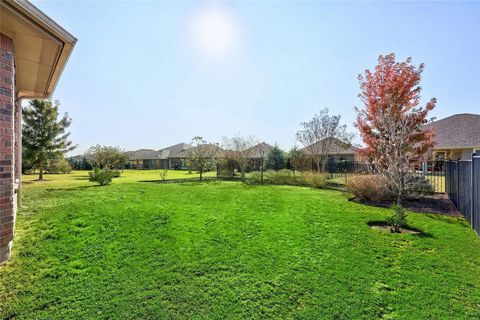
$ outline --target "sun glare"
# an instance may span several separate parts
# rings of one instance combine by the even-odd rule
[[[223,57],[231,53],[237,44],[239,35],[238,27],[235,20],[232,15],[228,12],[215,6],[211,8],[201,10],[192,20],[191,29],[192,36],[195,47],[201,51],[204,54],[211,57]]]

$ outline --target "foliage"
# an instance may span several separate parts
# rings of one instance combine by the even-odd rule
[[[230,178],[235,176],[236,162],[235,160],[226,158],[222,158],[217,161],[218,167],[217,165],[218,175],[221,177],[228,177]]]
[[[346,181],[346,187],[357,199],[365,201],[379,201],[384,199],[385,195],[385,182],[383,176],[373,174],[363,175],[357,174],[359,175],[353,175],[348,177]]]
[[[418,68],[412,65],[410,57],[404,62],[396,62],[394,53],[379,57],[378,64],[373,72],[366,70],[364,76],[359,75],[361,92],[359,96],[364,104],[364,110],[356,108],[357,114],[356,126],[360,131],[365,147],[359,151],[366,158],[373,162],[380,173],[384,175],[390,189],[394,191],[397,197],[397,202],[400,202],[406,191],[406,180],[410,171],[430,156],[433,145],[433,129],[425,129],[424,124],[428,122],[427,115],[435,107],[436,101],[434,97],[423,107],[419,107],[421,90],[420,83],[424,65],[420,64]]]
[[[406,191],[410,194],[433,194],[435,191],[435,189],[431,182],[424,177],[424,176],[409,174],[406,178],[406,188],[405,186]]]
[[[71,157],[67,159],[72,167],[76,170],[91,170],[93,169],[93,165],[84,155],[81,160],[77,160],[75,157]]]
[[[61,104],[57,101],[53,102],[49,100],[39,100],[35,99],[30,101],[28,106],[24,107],[22,111],[23,122],[22,129],[22,137],[23,159],[33,167],[39,169],[39,175],[38,179],[42,181],[44,169],[49,160],[64,156],[67,152],[72,151],[75,147],[69,139],[70,134],[67,130],[71,123],[71,120],[66,112],[59,120],[59,114],[58,109]]]
[[[276,143],[270,150],[267,156],[266,165],[267,169],[269,169],[277,171],[285,168],[285,160],[284,153],[279,147]]]
[[[248,177],[249,178],[245,181],[252,184],[258,184],[262,183],[262,172],[258,171],[254,171],[249,173]],[[265,176],[265,173],[264,174]]]
[[[96,144],[98,145],[93,146],[88,150],[87,154],[93,161],[98,166],[107,170],[116,169],[121,169],[128,161],[128,154],[119,147],[111,146],[103,146]]]
[[[70,173],[72,170],[72,166],[71,166],[69,161],[62,157],[58,157],[48,161],[48,163],[46,169],[49,173],[64,173],[62,174]]]
[[[306,155],[305,152],[299,149],[295,145],[289,152],[288,156],[290,165],[292,170],[301,171],[307,171],[312,170],[312,158]]]
[[[341,115],[334,115],[330,116],[328,108],[324,108],[314,115],[312,119],[306,122],[299,123],[301,128],[297,133],[296,136],[297,141],[301,143],[305,148],[306,154],[311,157],[316,165],[317,171],[325,171],[327,162],[331,155],[345,149],[350,145],[354,134],[348,133],[346,125],[340,125]]]
[[[366,222],[383,220],[391,214],[391,210],[349,202],[341,192],[331,190],[280,186],[249,187],[240,183],[190,184],[160,184],[139,182],[145,180],[158,180],[157,170],[126,170],[120,179],[107,188],[87,188],[86,172],[79,171],[68,175],[51,175],[49,183],[36,183],[33,176],[25,176],[24,202],[16,221],[16,235],[12,260],[0,268],[0,319],[157,319],[221,318],[226,319],[371,319],[386,318],[411,319],[480,319],[480,240],[463,219],[442,215],[409,214],[409,224],[421,227],[426,236],[381,234],[370,229]],[[187,177],[187,171],[173,170],[168,177]]]
[[[405,208],[400,205],[396,204],[392,205],[393,212],[394,210],[393,215],[387,218],[386,222],[390,225],[392,232],[399,233],[401,232],[401,228],[404,228],[408,226],[407,216],[407,212]]]
[[[93,170],[89,172],[89,181],[92,182],[96,183],[102,186],[111,184],[112,180],[112,179],[115,175],[114,171],[112,171],[105,169],[101,169],[97,167],[96,166]]]
[[[197,136],[192,139],[192,147],[188,149],[184,150],[184,155],[188,160],[192,166],[198,170],[200,174],[199,180],[202,180],[204,172],[212,169],[215,163],[217,156],[219,152],[219,148],[218,144],[208,143],[203,137]]]
[[[266,172],[265,173],[265,177],[271,182],[275,184],[296,185],[298,185],[300,181],[300,177],[296,175],[293,171],[286,169],[281,169],[283,170],[276,171],[270,170]]]
[[[322,173],[309,171],[304,171],[306,172],[302,172],[302,178],[306,185],[316,188],[321,188],[326,186],[327,182],[327,175],[326,173]]]
[[[121,171],[119,170],[111,170],[110,172],[112,173],[112,177],[115,178],[117,178],[121,176]]]
[[[160,174],[160,178],[164,181],[167,179],[168,173],[168,169],[160,169],[159,174]]]
[[[257,139],[253,136],[242,136],[236,135],[236,136],[229,138],[224,137],[222,145],[225,150],[224,154],[224,158],[232,160],[239,166],[242,178],[245,178],[245,175],[249,161],[256,152],[254,146],[258,144]]]

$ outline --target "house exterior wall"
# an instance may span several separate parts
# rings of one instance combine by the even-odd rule
[[[16,214],[16,197],[15,188],[18,187],[19,177],[15,175],[15,114],[16,110],[15,101],[15,90],[14,85],[15,81],[14,72],[13,43],[11,39],[0,33],[0,263],[9,259],[11,249],[13,242],[14,227]]]
[[[435,153],[440,156],[441,159],[458,160],[471,160],[472,156],[472,154],[476,151],[480,150],[480,147],[476,148],[460,149],[450,149],[434,150]]]

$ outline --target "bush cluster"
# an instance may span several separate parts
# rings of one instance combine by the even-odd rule
[[[265,172],[265,177],[271,182],[275,184],[297,185],[298,185],[301,180],[300,181],[300,176],[295,175],[293,171],[286,169],[281,169],[283,170],[275,171],[269,171]]]
[[[62,158],[56,158],[49,161],[46,168],[46,171],[50,173],[62,173],[64,174],[69,173],[72,171],[72,167],[68,161],[66,159]]]
[[[406,189],[407,193],[414,194],[433,194],[435,191],[433,186],[424,176],[412,175],[408,175],[407,178],[406,185]]]
[[[354,194],[357,199],[365,201],[379,201],[385,198],[385,187],[384,178],[380,175],[369,174],[367,175],[355,175],[349,176],[346,180],[346,186],[349,191]]]
[[[327,183],[327,177],[326,173],[310,172],[303,172],[302,175],[303,182],[307,185],[312,187],[319,188],[325,187]]]
[[[95,167],[93,171],[89,172],[89,181],[92,182],[96,183],[102,186],[111,184],[112,180],[112,179],[115,175],[115,171],[103,170],[97,167]]]

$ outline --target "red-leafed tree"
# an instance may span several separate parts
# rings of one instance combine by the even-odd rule
[[[359,130],[365,146],[360,152],[366,159],[370,159],[378,170],[384,176],[390,190],[396,194],[398,204],[405,194],[407,182],[414,167],[424,161],[430,156],[433,145],[433,131],[424,129],[424,125],[431,120],[426,119],[428,114],[435,106],[437,100],[433,98],[423,107],[419,107],[421,88],[419,84],[424,67],[423,63],[416,67],[411,62],[411,57],[404,62],[396,62],[395,55],[392,53],[385,56],[380,56],[374,71],[366,70],[364,75],[359,75],[359,79],[361,92],[359,96],[364,104],[363,109],[356,108],[357,113],[356,126]]]

